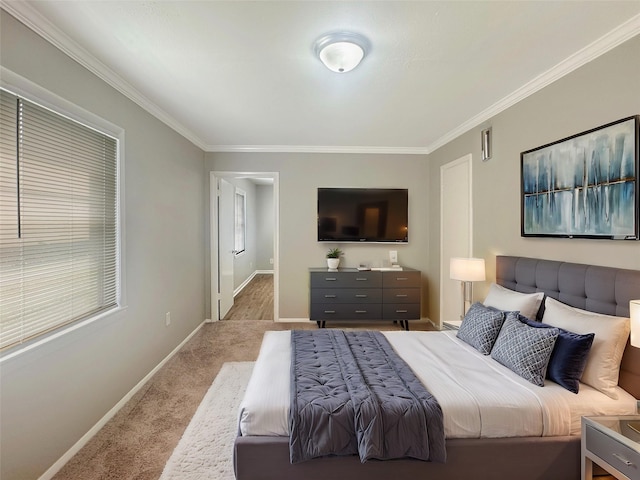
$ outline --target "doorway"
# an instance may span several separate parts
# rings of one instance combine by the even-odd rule
[[[443,322],[459,320],[462,314],[460,282],[449,279],[449,263],[451,257],[472,257],[472,155],[468,155],[441,166],[440,171],[441,198],[440,225],[441,236],[440,243],[440,329]]]
[[[278,233],[279,229],[278,206],[278,174],[274,172],[210,172],[210,249],[211,319],[215,321],[223,319],[230,309],[233,313],[234,297],[257,282],[251,282],[257,277],[268,275],[272,276],[273,320],[277,322],[279,309],[278,300],[278,254],[279,250]],[[235,205],[234,196],[238,191],[246,196],[246,212],[243,216],[243,222],[246,228],[246,249],[237,250],[238,229],[235,213],[231,213]]]

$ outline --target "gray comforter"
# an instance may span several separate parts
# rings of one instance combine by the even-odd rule
[[[437,401],[425,388],[405,362],[398,356],[382,334],[368,331],[346,332],[338,330],[294,331],[292,336],[290,431],[290,461],[295,463],[326,455],[359,455],[362,462],[372,459],[382,460],[407,457],[444,463],[446,456],[442,411]]]

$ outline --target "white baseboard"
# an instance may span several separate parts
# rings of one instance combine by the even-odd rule
[[[279,323],[306,323],[310,322],[310,318],[279,318],[274,322]]]
[[[235,289],[233,295],[234,297],[238,295],[254,278],[257,274],[274,274],[273,270],[255,270],[244,282]]]
[[[151,378],[161,368],[195,335],[205,322],[203,322],[197,326],[195,330],[191,333],[130,391],[108,412],[82,437],[59,459],[46,471],[40,476],[38,480],[50,480],[77,452],[81,450],[98,431],[137,393]]]

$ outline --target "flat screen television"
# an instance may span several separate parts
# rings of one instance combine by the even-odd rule
[[[363,242],[386,243],[408,243],[408,189],[368,188],[318,188],[318,242]]]

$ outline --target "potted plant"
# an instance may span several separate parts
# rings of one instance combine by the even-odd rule
[[[340,257],[343,252],[338,248],[332,248],[327,252],[326,256],[327,260],[328,268],[333,270],[337,269],[340,261]]]

